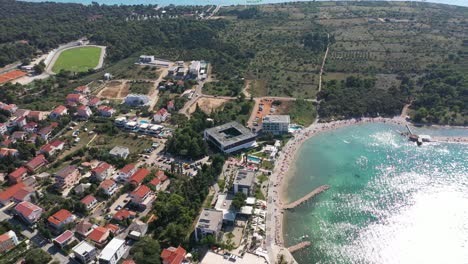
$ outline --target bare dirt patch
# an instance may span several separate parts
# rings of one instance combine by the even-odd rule
[[[101,98],[114,99],[121,99],[128,95],[130,86],[126,81],[112,81],[108,83],[107,83],[103,89],[99,92],[97,96]]]
[[[218,108],[223,104],[229,100],[217,98],[200,98],[197,102],[190,107],[189,112],[190,114],[194,112],[196,108],[197,104],[201,109],[204,112],[209,114],[210,113],[214,110]]]

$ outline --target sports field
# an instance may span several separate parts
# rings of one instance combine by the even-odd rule
[[[66,70],[74,72],[83,72],[94,68],[98,66],[101,53],[101,48],[97,47],[79,47],[65,50],[60,54],[52,68],[52,72],[58,73],[62,70]]]

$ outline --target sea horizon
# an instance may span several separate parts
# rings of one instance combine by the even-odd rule
[[[93,2],[106,5],[153,5],[166,6],[170,5],[183,6],[194,6],[217,5],[225,6],[238,5],[251,5],[274,4],[294,2],[313,2],[310,0],[242,0],[196,0],[198,1],[190,0],[51,0],[53,1],[45,0],[28,0],[27,2],[45,2],[68,3],[77,3],[87,5],[89,5]],[[468,7],[468,0],[426,0],[404,1],[393,1],[371,0],[369,1],[392,2],[420,2],[451,5],[453,6]],[[325,2],[329,0],[316,0],[322,2]],[[354,2],[352,1],[340,1],[335,2]]]

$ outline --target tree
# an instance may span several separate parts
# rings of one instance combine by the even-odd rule
[[[48,253],[39,248],[35,248],[37,249],[33,249],[27,252],[25,256],[25,264],[39,264],[48,263],[52,258]]]
[[[135,262],[139,264],[161,264],[160,257],[160,253],[161,249],[158,241],[153,239],[150,237],[144,237],[137,242],[131,249],[131,253]]]
[[[247,195],[245,193],[241,192],[237,192],[234,197],[232,204],[233,208],[236,210],[240,210],[240,208],[244,206],[246,204],[245,200],[247,199]]]
[[[43,60],[41,62],[33,67],[34,72],[37,74],[42,74],[44,72],[45,68],[45,64]]]

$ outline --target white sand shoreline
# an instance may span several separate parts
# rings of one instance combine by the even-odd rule
[[[374,123],[384,123],[404,126],[413,125],[400,116],[392,118],[383,118],[379,117],[375,118],[369,118],[353,119],[329,122],[330,123],[321,123],[315,122],[308,127],[294,134],[294,136],[282,149],[279,156],[276,160],[272,175],[270,177],[271,184],[268,198],[272,200],[273,209],[271,210],[272,214],[272,221],[274,221],[274,225],[272,228],[273,243],[280,248],[279,251],[285,250],[283,223],[283,213],[282,206],[288,202],[287,197],[287,180],[288,175],[291,175],[291,168],[292,163],[295,159],[301,145],[308,139],[321,133],[352,125]],[[464,128],[462,127],[436,126],[439,128]]]

